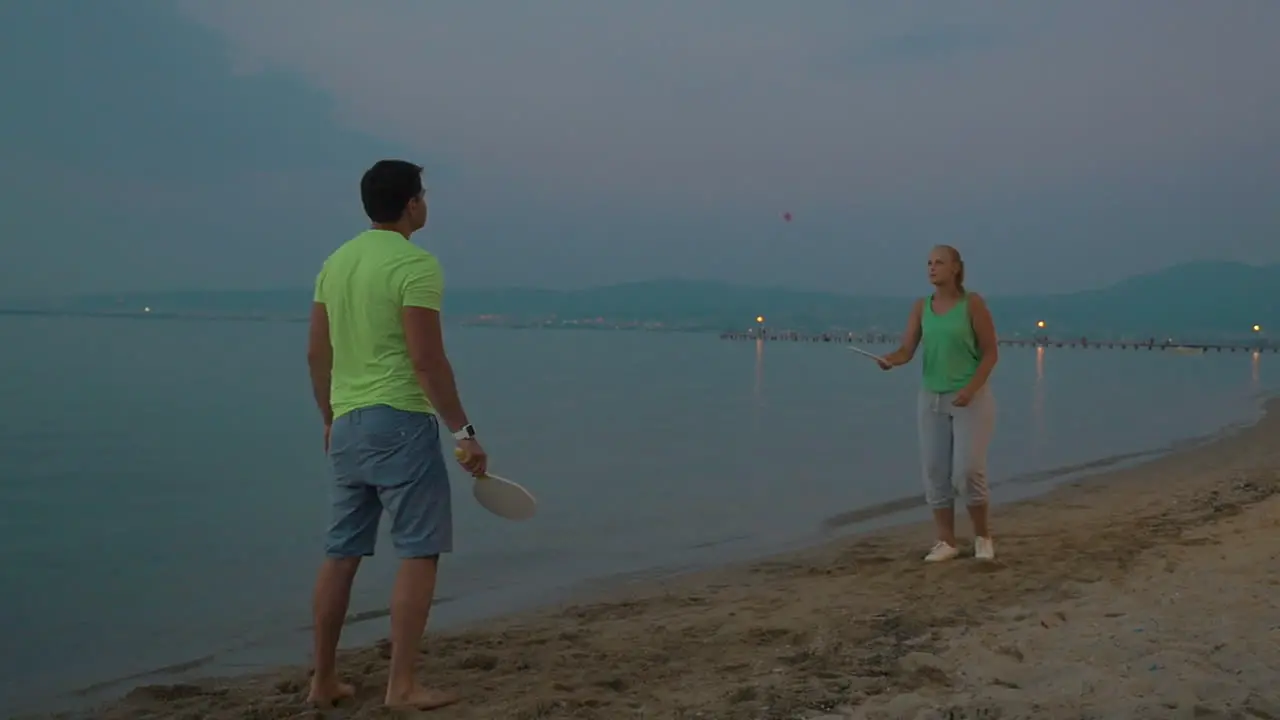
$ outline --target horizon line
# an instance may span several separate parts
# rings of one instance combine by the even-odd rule
[[[780,292],[805,295],[817,295],[846,298],[892,298],[896,299],[916,297],[913,293],[878,293],[856,294],[833,290],[805,289],[782,285],[750,284],[713,279],[666,277],[617,282],[569,288],[553,288],[524,285],[489,286],[464,286],[453,288],[451,292],[532,292],[552,294],[568,294],[649,285],[699,285],[710,288]],[[294,292],[312,292],[308,285],[282,285],[273,287],[249,289],[207,288],[120,290],[103,290],[72,293],[11,296],[0,296],[0,302],[43,300],[66,300],[111,297],[135,297],[149,295],[181,295],[204,294],[237,295]],[[1178,269],[1199,266],[1231,266],[1256,270],[1280,269],[1280,263],[1254,264],[1237,261],[1204,260],[1179,263],[1151,272],[1131,275],[1104,286],[1046,293],[1022,293],[982,292],[984,296],[996,298],[1062,297],[1102,291],[1120,286],[1132,280],[1159,276]]]

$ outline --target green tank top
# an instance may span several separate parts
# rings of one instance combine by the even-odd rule
[[[967,294],[946,312],[940,315],[933,312],[932,297],[924,298],[921,320],[923,360],[923,385],[925,390],[936,393],[946,393],[958,391],[967,385],[976,372],[981,358],[971,321]]]

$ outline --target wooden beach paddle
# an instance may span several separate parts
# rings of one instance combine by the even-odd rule
[[[529,519],[535,514],[537,505],[535,497],[526,489],[516,482],[487,473],[473,478],[473,495],[479,504],[492,513],[505,519],[516,521]],[[460,448],[455,448],[455,456],[461,461],[465,461],[465,452]]]

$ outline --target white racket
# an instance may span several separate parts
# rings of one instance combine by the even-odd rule
[[[479,504],[492,513],[505,519],[518,521],[529,519],[535,514],[537,505],[535,497],[524,487],[513,481],[486,473],[485,475],[473,478],[473,495]],[[465,460],[465,452],[460,448],[455,448],[455,456],[460,460]]]
[[[874,353],[854,345],[846,346],[849,350],[870,358],[879,362],[884,360],[883,357]]]

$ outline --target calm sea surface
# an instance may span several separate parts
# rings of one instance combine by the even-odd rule
[[[326,475],[318,417],[308,393],[302,324],[0,316],[0,716],[70,702],[75,691],[96,687],[94,697],[121,693],[135,684],[173,680],[158,670],[189,662],[197,673],[221,673],[306,660],[309,591],[326,519]],[[483,513],[470,498],[468,480],[455,474],[456,549],[444,567],[434,628],[558,599],[590,583],[702,567],[818,541],[831,517],[919,493],[913,412],[919,366],[888,373],[836,345],[730,343],[707,335],[451,328],[447,334],[465,402],[489,449],[493,471],[521,480],[540,496],[540,516],[525,524],[504,523]],[[1189,357],[1150,352],[1007,349],[993,379],[1001,414],[992,452],[994,493],[1006,499],[1045,487],[1027,482],[1055,469],[1161,448],[1256,418],[1258,394],[1277,387],[1279,357],[1243,353]],[[393,558],[379,554],[361,571],[351,612],[372,615],[347,630],[347,645],[382,637]]]

